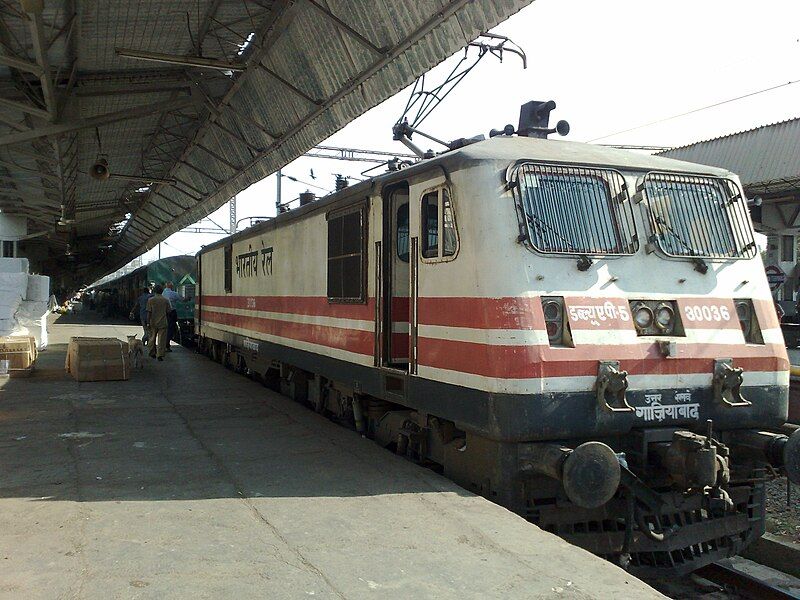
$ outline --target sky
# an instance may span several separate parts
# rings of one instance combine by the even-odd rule
[[[444,140],[489,133],[490,129],[517,123],[520,105],[530,100],[555,100],[557,105],[550,122],[565,118],[572,126],[567,140],[599,143],[674,147],[800,116],[800,3],[796,0],[669,0],[537,0],[491,31],[510,37],[528,54],[527,70],[517,56],[505,54],[502,62],[487,55],[420,128]],[[401,114],[411,91],[409,87],[355,120],[321,144],[407,153],[407,148],[392,140],[391,127]],[[283,168],[283,173],[332,191],[335,173],[358,177],[368,163],[302,157]],[[276,175],[272,175],[237,195],[238,218],[275,215]],[[223,236],[178,232],[161,244],[161,257],[191,253]],[[799,82],[647,127],[641,125],[794,81]],[[426,75],[428,85],[440,83],[464,53],[459,52]],[[290,200],[308,188],[321,196],[325,191],[283,178],[283,200]],[[224,227],[229,221],[227,204],[209,216]],[[143,256],[146,263],[159,257],[156,247]]]

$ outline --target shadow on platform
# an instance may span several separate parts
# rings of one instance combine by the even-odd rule
[[[73,312],[57,315],[53,323],[59,325],[78,325],[93,326],[97,325],[138,326],[138,322],[129,320],[118,316],[104,316],[98,311],[86,309],[81,309]]]
[[[133,371],[130,381],[77,383],[63,371],[66,344],[53,344],[42,356],[32,378],[4,380],[0,393],[0,497],[80,501],[137,501],[257,497],[342,497],[446,491],[467,494],[464,490],[400,458],[306,408],[185,348],[175,346],[163,363],[145,357],[144,368]],[[63,325],[63,315],[55,323]]]

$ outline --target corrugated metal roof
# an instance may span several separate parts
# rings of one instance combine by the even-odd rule
[[[800,117],[745,131],[660,152],[659,155],[697,163],[722,167],[738,175],[746,189],[752,192],[780,191],[788,186],[798,187],[800,183]]]
[[[533,0],[293,0],[109,0],[99,3],[86,0],[46,0],[41,14],[23,12],[14,2],[0,16],[0,210],[28,215],[37,229],[51,232],[35,241],[44,271],[75,274],[84,281],[113,270],[170,235],[216,209],[242,189],[272,173],[389,96]],[[119,49],[175,57],[188,56],[235,64],[235,70],[146,61],[120,55]],[[100,155],[108,160],[112,178],[99,182],[86,175]]]

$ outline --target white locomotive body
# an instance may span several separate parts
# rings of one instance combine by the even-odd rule
[[[597,553],[622,560],[633,568],[684,572],[736,552],[763,531],[763,477],[768,464],[782,467],[784,446],[795,452],[798,440],[755,432],[783,425],[787,413],[788,359],[738,178],[724,170],[585,144],[499,135],[342,190],[204,248],[198,255],[196,330],[201,350],[353,425],[389,448],[437,468],[459,483],[528,517],[531,521]]]

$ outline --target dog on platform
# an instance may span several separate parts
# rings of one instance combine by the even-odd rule
[[[127,336],[128,342],[130,363],[132,367],[143,368],[144,364],[143,358],[144,354],[144,346],[142,340],[137,339],[136,334]]]

